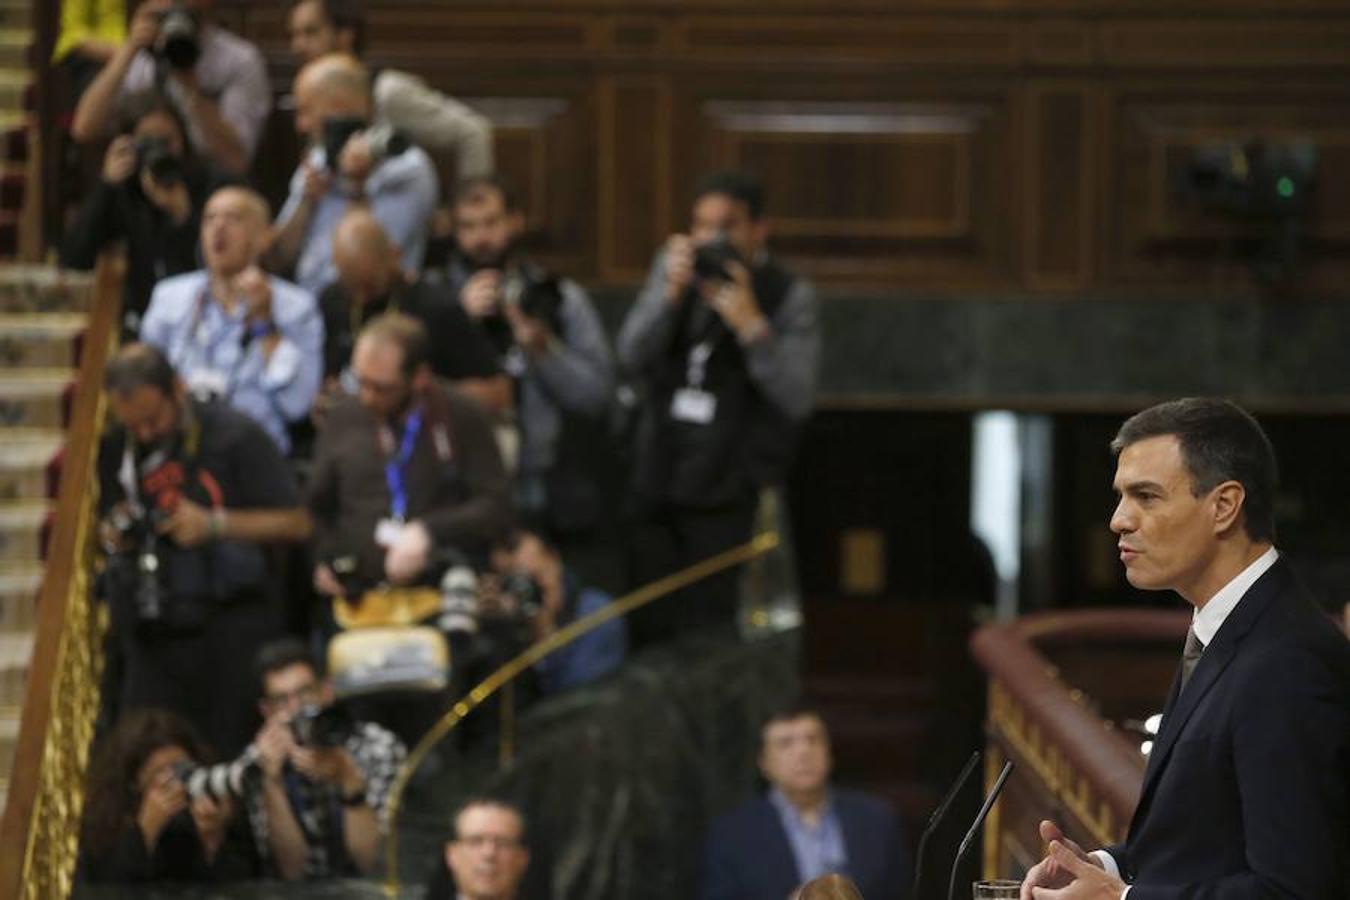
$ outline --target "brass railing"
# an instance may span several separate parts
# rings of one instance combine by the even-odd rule
[[[98,705],[106,615],[90,598],[95,547],[96,457],[103,416],[102,371],[118,336],[123,270],[122,259],[104,255],[99,264],[67,434],[58,496],[37,610],[38,620],[8,798],[0,828],[0,898],[51,900],[69,895],[76,863],[85,771]]]

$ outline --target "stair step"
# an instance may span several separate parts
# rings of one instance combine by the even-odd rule
[[[21,28],[29,26],[32,20],[31,13],[31,0],[0,0],[0,27],[7,28]]]
[[[67,395],[77,375],[73,370],[47,369],[0,371],[0,426],[24,428],[64,428],[66,423]]]
[[[22,632],[33,629],[36,624],[35,610],[44,570],[39,564],[0,566],[0,633]]]
[[[15,750],[17,746],[21,713],[21,709],[17,704],[12,706],[0,707],[0,771],[8,775],[12,767]]]
[[[50,508],[48,503],[35,500],[0,504],[0,561],[24,563],[36,562],[42,558],[44,532]]]
[[[28,669],[32,656],[36,633],[30,631],[7,634],[0,634],[0,710],[11,708],[17,711],[22,705]],[[4,723],[6,717],[0,715],[0,724]],[[0,769],[8,771],[7,763]]]
[[[31,83],[31,75],[25,69],[2,69],[0,73],[0,108],[11,109],[23,109],[25,105],[26,94]]]
[[[30,62],[28,54],[33,41],[33,34],[31,30],[26,28],[13,28],[0,26],[0,67],[6,68],[23,69],[28,68]]]
[[[34,313],[23,315],[0,315],[0,369],[30,368],[73,369],[77,363],[78,340],[87,326],[87,317],[81,314],[61,313],[47,314]]]
[[[52,468],[64,444],[64,432],[54,429],[6,429],[0,442],[0,503],[22,500],[42,500],[51,496]]]
[[[47,313],[72,313],[87,312],[92,304],[94,282],[92,273],[58,270],[46,265],[19,264],[0,267],[0,314]]]

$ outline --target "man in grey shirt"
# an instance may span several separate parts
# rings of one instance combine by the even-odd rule
[[[618,356],[627,373],[642,382],[644,399],[635,447],[630,569],[641,584],[749,540],[759,491],[783,483],[801,426],[813,406],[820,346],[816,297],[812,284],[781,267],[767,252],[768,227],[760,184],[744,172],[721,172],[705,177],[695,196],[690,233],[670,236],[618,336]],[[642,644],[663,640],[677,630],[729,626],[735,617],[736,577],[732,571],[697,584],[683,596],[647,608],[633,620],[634,637]]]

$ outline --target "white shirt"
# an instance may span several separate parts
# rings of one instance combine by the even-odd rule
[[[1204,646],[1208,647],[1217,635],[1222,625],[1254,583],[1273,566],[1279,557],[1277,550],[1272,546],[1225,585],[1202,606],[1194,611],[1191,628]],[[1114,877],[1120,878],[1119,868],[1113,857],[1104,850],[1096,850],[1088,854],[1100,863],[1105,871]],[[1120,895],[1120,900],[1125,900],[1131,886],[1127,885]]]

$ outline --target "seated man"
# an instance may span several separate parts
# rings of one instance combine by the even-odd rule
[[[349,376],[352,347],[360,328],[375,317],[389,311],[399,311],[422,322],[430,340],[430,365],[434,375],[448,380],[490,408],[509,407],[512,401],[511,384],[499,366],[492,345],[475,327],[444,287],[409,277],[403,269],[399,253],[376,218],[364,206],[348,210],[339,223],[332,238],[338,281],[325,288],[319,299],[325,322],[325,383]],[[355,393],[355,382],[345,385],[349,393]]]
[[[871,796],[829,786],[831,759],[829,739],[823,720],[812,709],[798,706],[789,708],[769,718],[762,730],[760,769],[770,788],[767,796],[754,798],[715,822],[708,835],[700,896],[704,900],[780,900],[791,895],[798,885],[832,871],[849,876],[868,900],[898,900],[910,877],[910,861],[896,817],[885,803]]]
[[[566,567],[557,549],[535,532],[521,531],[513,534],[493,551],[493,568],[502,576],[495,597],[489,597],[487,605],[497,607],[498,612],[528,621],[528,639],[532,642],[542,641],[577,620],[601,609],[612,602],[612,597],[599,589],[583,586]],[[622,619],[615,618],[544,658],[534,666],[544,693],[555,693],[601,678],[622,665],[626,650],[626,631]]]
[[[459,179],[487,175],[493,171],[492,125],[485,116],[466,105],[431,88],[419,77],[400,70],[381,68],[372,79],[375,120],[387,123],[405,134],[432,155],[453,154]],[[288,21],[291,50],[302,66],[330,53],[344,53],[360,58],[364,51],[365,18],[359,0],[291,0]]]
[[[247,172],[272,103],[264,59],[257,47],[210,22],[211,0],[143,0],[133,16],[125,41],[116,49],[78,101],[71,128],[75,139],[87,143],[107,138],[120,95],[136,93],[162,84],[188,125],[188,133],[195,151],[228,173],[241,174]]]
[[[286,281],[265,275],[257,264],[269,218],[265,200],[247,188],[226,186],[212,195],[203,212],[201,244],[207,268],[161,281],[155,289],[141,326],[141,339],[162,349],[196,396],[217,396],[256,419],[284,452],[290,449],[288,425],[307,416],[320,386],[323,325],[313,296]]]
[[[322,678],[304,643],[285,638],[263,647],[256,662],[263,692],[259,707],[265,721],[251,749],[262,771],[262,779],[245,779],[244,799],[260,856],[266,869],[286,880],[357,875],[373,871],[388,823],[386,803],[395,777],[407,754],[403,745],[393,734],[372,723],[352,721],[334,709],[331,683]]]
[[[486,412],[474,401],[436,380],[430,370],[427,330],[413,318],[397,313],[386,313],[367,323],[355,345],[352,366],[359,394],[340,398],[329,411],[319,435],[308,501],[316,522],[316,588],[325,595],[344,595],[353,583],[361,591],[382,583],[401,585],[437,583],[451,549],[485,558],[492,541],[509,526],[508,484]],[[332,564],[339,561],[345,583],[338,582]]]
[[[296,131],[308,142],[309,149],[291,180],[289,196],[275,224],[268,261],[279,270],[294,270],[296,282],[315,294],[337,278],[333,257],[332,234],[340,218],[353,204],[367,206],[400,251],[404,271],[418,273],[423,263],[430,218],[438,197],[438,180],[432,163],[421,148],[409,146],[388,128],[372,128],[373,108],[368,70],[352,57],[332,53],[308,64],[297,74],[294,85]]]
[[[435,868],[425,895],[428,900],[517,900],[521,895],[521,884],[530,861],[524,816],[516,806],[501,799],[478,797],[466,801],[453,818],[454,835],[443,848],[444,867]]]
[[[194,401],[159,349],[134,343],[122,349],[106,367],[104,380],[114,424],[102,438],[98,457],[100,537],[110,559],[99,587],[111,610],[110,657],[104,697],[113,716],[133,708],[160,707],[182,714],[223,755],[237,754],[255,730],[253,674],[243,660],[281,631],[275,572],[270,572],[262,542],[306,540],[311,526],[287,466],[274,444],[253,420],[222,403]]]

